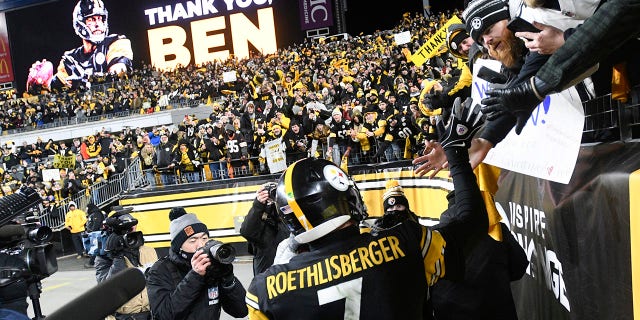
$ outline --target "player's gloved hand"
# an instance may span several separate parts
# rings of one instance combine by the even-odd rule
[[[122,257],[123,253],[123,249],[125,248],[125,244],[123,236],[119,235],[115,233],[113,233],[107,238],[105,246],[105,251],[109,253],[110,254],[112,258],[121,257]]]
[[[472,107],[472,102],[471,98],[467,98],[463,103],[459,97],[454,100],[452,113],[446,126],[445,127],[444,135],[440,138],[440,142],[444,150],[454,147],[464,147],[469,148],[471,144],[471,141],[476,132],[480,129],[484,122],[484,117],[480,109],[479,103]]]
[[[230,264],[221,263],[215,259],[211,259],[211,265],[207,268],[207,272],[206,274],[207,278],[214,279],[220,279],[223,286],[227,287],[233,284],[234,278],[233,269],[233,265],[229,263]]]
[[[486,114],[510,112],[517,117],[516,134],[520,134],[528,119],[534,109],[544,98],[541,94],[543,91],[545,95],[548,90],[541,90],[547,86],[534,76],[528,80],[510,88],[496,89],[486,91],[487,97],[480,102],[484,105],[482,112]]]
[[[62,63],[71,71],[69,76],[66,81],[80,80],[84,79],[84,77],[89,75],[85,73],[85,69],[82,66],[76,59],[69,55],[63,55],[62,59]]]

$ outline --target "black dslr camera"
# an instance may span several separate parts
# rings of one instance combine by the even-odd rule
[[[236,254],[235,248],[229,244],[226,244],[216,240],[209,240],[202,248],[208,255],[210,259],[215,260],[221,263],[226,264],[231,264],[235,260]]]
[[[58,268],[55,250],[51,241],[52,231],[49,227],[40,225],[36,206],[41,204],[42,200],[39,194],[34,189],[24,186],[18,192],[0,198],[0,253],[18,257],[26,263],[26,268],[5,268],[0,275],[0,286],[16,281],[21,277],[26,279],[30,282],[36,282],[47,277],[56,272]]]
[[[277,189],[278,184],[274,182],[268,182],[263,185],[264,189],[269,192],[269,200],[271,200],[271,202],[275,202],[276,195]]]
[[[123,209],[122,207],[112,208],[115,212],[114,216],[108,217],[105,221],[107,235],[113,233],[122,236],[124,240],[124,247],[133,249],[141,247],[144,243],[144,238],[142,232],[138,231],[132,231],[132,228],[138,224],[138,220],[129,214],[132,209]]]

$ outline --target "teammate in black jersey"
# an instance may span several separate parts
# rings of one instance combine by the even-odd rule
[[[447,155],[456,194],[458,216],[459,220],[442,228],[431,229],[412,221],[406,221],[388,229],[375,233],[360,233],[357,223],[367,217],[367,211],[356,184],[345,172],[328,160],[308,158],[295,162],[281,176],[277,189],[276,204],[280,215],[298,242],[308,244],[309,251],[295,256],[286,264],[275,265],[254,277],[247,292],[247,301],[250,319],[422,319],[423,305],[430,286],[441,278],[460,280],[464,274],[464,260],[478,239],[486,234],[488,225],[486,210],[470,164],[467,149],[473,136],[483,122],[478,105],[473,109],[469,103],[458,103],[444,134],[441,143]]]

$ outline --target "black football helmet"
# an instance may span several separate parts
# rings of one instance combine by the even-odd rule
[[[101,43],[108,34],[108,12],[102,0],[80,0],[76,5],[73,12],[73,26],[76,34],[82,38],[95,44]],[[92,16],[98,16],[98,15],[102,16],[105,27],[105,31],[104,34],[94,36],[85,23],[85,19]]]
[[[368,216],[367,211],[359,190],[353,180],[342,170],[333,163],[324,159],[306,158],[291,164],[280,177],[276,193],[276,203],[280,217],[295,236],[295,240],[301,243],[307,243],[320,238],[339,227],[352,218],[359,222],[363,220]]]

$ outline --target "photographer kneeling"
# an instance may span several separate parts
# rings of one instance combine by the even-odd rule
[[[222,309],[231,316],[238,318],[245,317],[248,313],[245,298],[246,291],[239,280],[234,276],[232,262],[235,257],[233,247],[214,240],[210,240],[207,226],[197,219],[194,214],[188,213],[181,207],[176,207],[169,212],[171,246],[168,255],[157,261],[148,271],[146,275],[147,285],[152,312],[157,320],[181,319],[219,319]]]
[[[120,206],[114,206],[110,214],[105,221],[106,230],[103,236],[103,251],[99,253],[95,260],[96,274],[97,283],[101,283],[127,268],[140,268],[143,272],[158,260],[155,249],[144,245],[144,239],[141,232],[135,230],[138,221],[130,215],[131,208],[126,209]],[[112,317],[118,320],[148,320],[152,319],[147,292],[147,290],[141,290],[143,291],[120,307]]]

